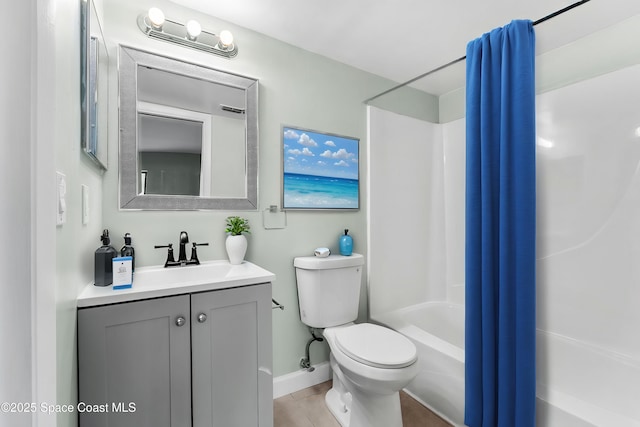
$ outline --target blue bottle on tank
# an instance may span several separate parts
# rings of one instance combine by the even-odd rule
[[[341,236],[339,242],[339,250],[340,254],[344,256],[348,256],[352,255],[353,247],[353,241],[352,237],[348,235],[348,229],[344,229],[344,235]]]

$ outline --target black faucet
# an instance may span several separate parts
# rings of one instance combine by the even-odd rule
[[[185,246],[189,241],[188,235],[186,231],[181,231],[180,234],[179,242],[180,242],[178,263],[179,262],[187,262]]]
[[[180,234],[180,244],[178,260],[176,261],[174,257],[173,244],[170,243],[166,245],[155,245],[154,248],[168,248],[167,258],[164,267],[194,265],[200,265],[196,250],[197,246],[208,246],[208,243],[199,243],[193,242],[191,255],[189,259],[186,258],[186,244],[190,242],[186,231],[182,231]]]

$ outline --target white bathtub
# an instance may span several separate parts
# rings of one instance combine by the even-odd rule
[[[615,354],[611,354],[583,343],[538,330],[537,339],[537,427],[640,427],[640,367],[634,360]],[[372,321],[385,325],[409,337],[418,349],[420,373],[405,390],[455,426],[464,426],[464,306],[441,302],[427,302],[380,315],[372,315]],[[624,393],[620,393],[620,387],[624,388]]]
[[[376,316],[371,319],[397,331],[412,339],[418,350],[419,373],[405,390],[432,410],[456,426],[464,426],[464,306],[438,302],[428,302]]]

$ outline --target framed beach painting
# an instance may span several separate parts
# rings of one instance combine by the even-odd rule
[[[359,139],[293,127],[282,126],[283,154],[283,192],[282,209],[307,209],[320,210],[324,209],[359,210]]]

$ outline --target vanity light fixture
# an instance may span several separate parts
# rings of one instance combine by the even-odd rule
[[[233,36],[229,30],[223,30],[217,35],[211,32],[204,30],[198,22],[194,20],[190,20],[185,24],[175,21],[166,18],[164,14],[159,8],[154,7],[149,10],[147,14],[142,14],[138,16],[137,23],[141,31],[149,37],[158,39],[207,52],[228,58],[232,58],[236,56],[238,52],[237,46],[233,43]]]

